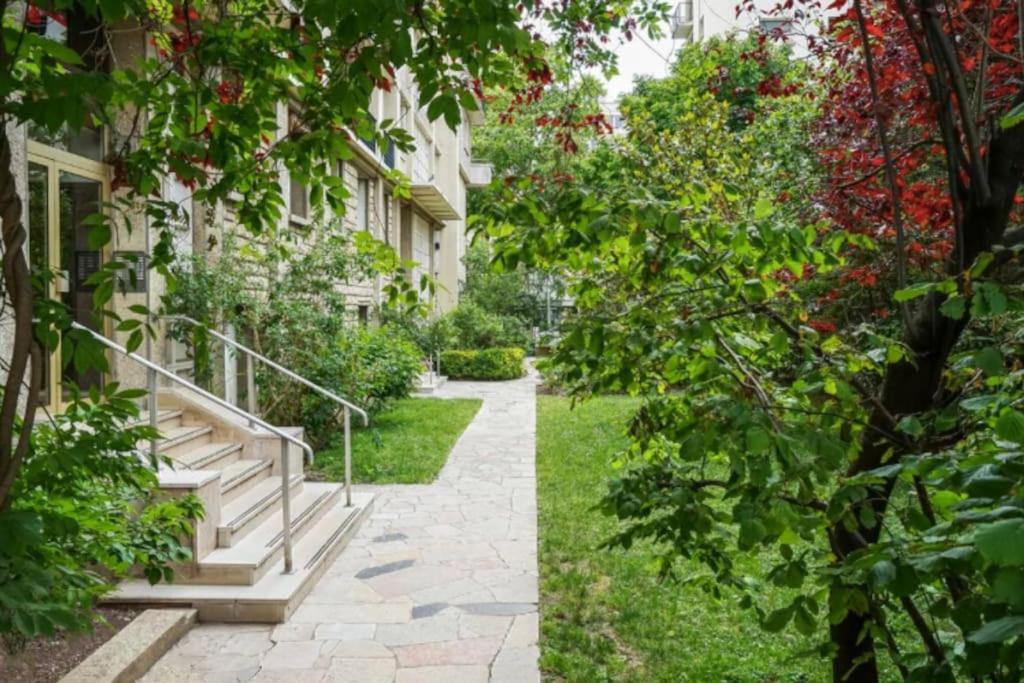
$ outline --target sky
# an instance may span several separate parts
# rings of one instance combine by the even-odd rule
[[[607,100],[614,101],[621,95],[631,90],[635,76],[644,76],[663,77],[668,74],[669,66],[665,59],[672,60],[675,50],[682,44],[678,41],[674,41],[669,37],[657,40],[652,40],[644,35],[634,37],[632,41],[626,42],[616,49],[618,57],[619,74],[606,82]],[[666,24],[662,33],[668,34],[669,28]]]

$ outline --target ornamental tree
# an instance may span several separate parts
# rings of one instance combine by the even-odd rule
[[[874,681],[885,675],[914,680],[1018,680],[1021,675],[1024,557],[1017,549],[1024,519],[1020,496],[1024,418],[1020,408],[1020,300],[1016,279],[1018,217],[1015,207],[1024,169],[1024,98],[1018,8],[1005,3],[892,0],[882,3],[835,0],[821,34],[811,40],[813,75],[763,60],[754,95],[732,96],[701,73],[716,46],[687,47],[674,80],[641,87],[630,111],[630,136],[595,176],[573,185],[514,183],[489,227],[501,266],[526,262],[565,268],[580,313],[567,325],[554,361],[575,395],[626,390],[645,399],[629,426],[633,444],[621,457],[606,506],[624,522],[615,545],[651,538],[664,550],[663,570],[671,575],[676,557],[698,558],[712,571],[711,592],[735,591],[769,632],[791,627],[820,641],[819,653],[831,659],[834,680]],[[733,567],[739,552],[775,558],[762,577],[740,576]],[[758,587],[766,581],[793,591],[788,605],[768,610]],[[655,103],[643,101],[644,92],[669,95]],[[819,3],[800,3],[801,11],[820,9]]]

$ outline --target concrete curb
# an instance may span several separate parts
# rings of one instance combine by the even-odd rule
[[[62,679],[60,683],[129,683],[140,679],[197,621],[197,611],[193,609],[149,609],[142,613]]]

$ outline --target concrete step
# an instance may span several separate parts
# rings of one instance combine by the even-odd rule
[[[179,456],[175,457],[175,461],[188,469],[222,469],[241,458],[242,450],[242,443],[216,442],[211,441]]]
[[[282,517],[278,508],[277,514],[272,514],[252,530],[235,546],[213,550],[199,561],[197,574],[189,582],[223,584],[252,585],[259,581],[283,555],[283,532]],[[314,527],[327,510],[338,500],[343,489],[342,485],[329,483],[305,483],[300,494],[291,499],[291,532],[293,545]]]
[[[373,504],[373,494],[360,492],[353,495],[353,507],[346,507],[342,495],[331,505],[309,532],[294,544],[294,573],[283,574],[283,560],[278,559],[254,585],[210,585],[174,583],[162,583],[152,586],[144,579],[132,579],[121,583],[116,591],[108,596],[105,601],[112,604],[140,604],[164,606],[191,606],[199,610],[199,621],[219,622],[282,623],[287,620],[336,556],[340,553],[357,529],[368,516]]]
[[[157,428],[163,433],[171,429],[182,426],[183,422],[183,411],[179,410],[158,410],[157,419]],[[131,426],[149,425],[149,416],[148,409],[142,410],[138,419],[131,422]]]
[[[420,375],[418,386],[414,392],[419,395],[431,395],[443,387],[447,381],[447,377],[442,375],[434,375],[432,383],[429,374]]]
[[[174,457],[178,455],[185,454],[211,441],[213,429],[210,425],[183,425],[168,429],[163,433],[163,437],[157,444],[158,452],[164,455]]]
[[[227,465],[221,469],[221,502],[222,506],[240,497],[261,481],[265,480],[271,475],[273,467],[273,460],[239,459]]]
[[[261,481],[236,499],[221,508],[221,523],[217,529],[217,548],[226,548],[234,546],[251,531],[273,514],[279,514],[282,493],[280,476],[272,476]],[[301,493],[305,476],[298,474],[291,476],[291,495],[293,499]]]

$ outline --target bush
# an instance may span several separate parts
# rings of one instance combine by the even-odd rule
[[[139,413],[133,402],[143,394],[138,390],[122,391],[111,381],[88,402],[75,396],[65,411],[34,427],[29,449],[15,481],[11,507],[0,511],[0,631],[8,642],[19,642],[17,636],[51,635],[59,629],[80,630],[91,628],[95,602],[137,567],[152,583],[173,578],[173,566],[191,559],[191,552],[181,541],[192,533],[191,520],[203,518],[202,505],[193,495],[175,498],[160,496],[156,474],[157,463],[139,454],[154,431],[147,425],[132,423]]]
[[[530,342],[530,335],[525,323],[514,316],[491,313],[474,303],[466,302],[461,304],[448,315],[454,329],[455,343],[462,349],[485,349],[507,347],[527,347]]]
[[[366,409],[371,414],[379,412],[395,400],[409,395],[423,366],[419,350],[400,330],[389,327],[370,329],[348,327],[339,330],[333,342],[304,355],[301,363],[293,363],[290,367],[304,377]],[[261,405],[267,418],[277,424],[302,425],[311,444],[317,449],[331,441],[339,425],[340,412],[337,404],[273,371],[260,373]]]
[[[369,329],[360,330],[353,341],[352,354],[359,364],[351,379],[343,378],[343,383],[349,384],[348,394],[358,400],[371,412],[378,412],[395,399],[404,398],[409,395],[419,374],[423,368],[419,349],[404,337],[387,328]]]
[[[441,372],[452,379],[482,380],[506,380],[519,378],[525,374],[523,363],[525,352],[520,348],[496,348],[480,350],[455,350],[443,352],[441,358]]]
[[[455,345],[456,333],[450,315],[428,319],[414,313],[397,312],[391,309],[382,309],[381,314],[381,325],[393,331],[399,332],[403,335],[417,347],[424,358],[433,358],[436,353]]]
[[[423,365],[411,324],[388,324],[378,329],[365,329],[352,323],[347,299],[335,285],[339,282],[365,280],[377,271],[369,270],[365,258],[346,242],[329,239],[304,253],[280,260],[243,253],[232,243],[225,243],[225,255],[212,264],[199,257],[175,266],[175,289],[167,304],[168,310],[194,317],[214,329],[231,322],[244,343],[303,377],[373,413],[379,411],[395,399],[408,396]],[[315,449],[329,443],[338,431],[341,413],[337,403],[257,363],[258,406],[262,416],[275,424],[304,426],[307,439]],[[223,373],[218,373],[220,346],[201,330],[183,326],[171,331],[175,337],[190,343],[196,382],[219,394]],[[445,332],[424,325],[424,344]],[[260,278],[268,284],[260,290],[252,287]]]

